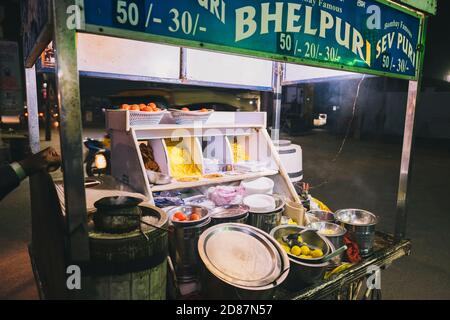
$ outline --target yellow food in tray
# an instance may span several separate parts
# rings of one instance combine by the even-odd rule
[[[187,177],[194,177],[201,176],[201,170],[194,162],[190,152],[183,147],[182,144],[176,141],[174,142],[169,139],[166,142],[168,153],[171,176],[176,179],[179,179]]]
[[[232,143],[231,146],[233,153],[233,159],[234,163],[236,163],[242,161],[248,161],[249,159],[249,157],[244,148],[239,144],[235,142],[236,143]]]

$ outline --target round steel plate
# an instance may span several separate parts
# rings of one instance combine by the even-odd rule
[[[226,206],[218,207],[212,210],[211,217],[215,219],[223,219],[238,218],[246,215],[249,211],[249,207],[245,205],[230,205]]]
[[[267,234],[253,227],[241,224],[229,223],[215,226],[205,231],[201,236],[199,240],[199,254],[208,269],[217,277],[231,284],[250,288],[266,286],[276,281],[285,267],[280,253],[275,246],[268,238]]]

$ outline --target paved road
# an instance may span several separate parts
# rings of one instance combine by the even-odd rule
[[[384,299],[450,299],[450,251],[448,247],[450,240],[450,209],[447,203],[450,192],[450,145],[432,146],[425,143],[418,143],[416,147],[415,162],[411,186],[408,228],[408,235],[413,241],[413,256],[404,258],[384,272],[382,281]],[[336,163],[331,161],[339,147],[342,139],[317,132],[311,135],[295,138],[295,142],[303,146],[305,179],[319,187],[313,190],[314,195],[326,202],[333,209],[356,207],[363,208],[378,214],[381,218],[379,229],[393,232],[393,226],[400,157],[400,145],[396,143],[369,142],[349,140]],[[0,299],[36,299],[37,295],[26,248],[30,238],[30,211],[28,182],[24,181],[16,191],[0,203]],[[91,131],[84,135],[94,135]]]
[[[407,237],[412,239],[412,255],[401,259],[382,274],[383,298],[388,299],[450,299],[450,251],[448,247],[450,243],[450,210],[447,202],[450,194],[450,143],[433,144],[429,142],[418,141],[416,145],[410,190]],[[401,152],[401,144],[390,142],[385,143],[348,140],[343,151],[336,162],[332,162],[343,139],[319,132],[292,139],[303,147],[304,179],[319,187],[312,190],[313,194],[324,201],[334,210],[346,208],[359,208],[368,210],[380,216],[379,230],[394,233],[394,221]]]

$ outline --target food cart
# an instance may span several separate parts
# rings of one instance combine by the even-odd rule
[[[436,12],[436,1],[395,1],[381,0],[351,1],[274,1],[253,5],[247,3],[223,1],[99,1],[65,0],[42,3],[48,20],[34,39],[35,46],[25,51],[30,135],[32,151],[39,151],[34,66],[37,57],[51,39],[56,49],[56,73],[61,120],[60,129],[63,181],[54,183],[47,175],[32,178],[33,239],[29,249],[41,298],[99,297],[90,291],[103,292],[102,298],[165,298],[165,279],[171,277],[165,269],[176,270],[169,258],[166,262],[168,213],[153,206],[156,193],[213,186],[269,177],[274,183],[274,190],[288,201],[300,204],[300,199],[283,166],[273,144],[279,137],[282,86],[308,77],[303,65],[330,69],[332,73],[349,72],[400,78],[409,81],[409,87],[397,205],[395,232],[393,236],[378,232],[375,238],[373,253],[359,263],[332,277],[296,291],[278,290],[269,297],[284,299],[300,299],[334,297],[356,299],[369,266],[385,267],[410,252],[410,241],[405,238],[407,189],[415,110],[423,63],[427,16]],[[112,111],[107,113],[107,129],[112,137],[112,176],[100,181],[100,186],[87,186],[83,172],[79,76],[83,63],[89,76],[185,84],[203,84],[227,87],[237,86],[188,79],[189,61],[194,60],[191,48],[206,50],[199,59],[202,64],[217,52],[239,55],[245,65],[261,63],[254,71],[267,70],[267,60],[276,61],[270,64],[270,90],[274,92],[272,138],[268,135],[266,114],[262,112],[210,113],[200,123],[179,121],[175,112],[162,114],[155,123],[155,115],[149,114],[139,116],[131,111]],[[160,218],[148,221],[136,232],[120,238],[93,231],[88,213],[108,208],[111,204],[94,202],[108,195],[137,196]],[[89,45],[90,41],[98,44],[97,51],[104,50],[103,44],[111,44],[107,38],[93,38],[84,42],[92,36],[121,38],[119,45],[110,47],[110,51],[132,45],[144,46],[147,41],[166,45],[145,51],[150,57],[159,50],[168,50],[161,54],[174,58],[173,65],[159,63],[159,77],[139,74],[150,62],[130,59],[126,65],[119,65],[113,60],[107,61],[112,71],[95,72],[83,58],[83,52],[96,47]],[[162,186],[151,184],[140,148],[142,141],[153,150],[153,157],[164,174],[174,177],[169,138],[177,138],[198,166],[199,179],[178,179]],[[243,147],[253,166],[264,162],[264,169],[233,173],[207,177],[208,145],[202,145],[205,137],[223,166],[236,165],[233,142]],[[89,271],[82,281],[90,290],[73,290],[66,287],[67,269],[75,266]],[[148,288],[135,290],[132,284],[139,286],[140,280],[150,284]],[[173,71],[174,64],[178,79],[167,77],[167,72]],[[106,256],[116,259],[114,269],[109,265]],[[123,69],[136,70],[134,75],[124,75]],[[225,56],[219,56],[216,62],[218,68]],[[368,288],[367,296],[379,291]],[[279,263],[286,267],[285,254]],[[296,223],[303,225],[303,213]],[[145,257],[132,263],[134,258],[141,255]],[[290,269],[280,268],[283,276]],[[264,60],[249,60],[244,55]],[[173,56],[174,46],[180,51]]]

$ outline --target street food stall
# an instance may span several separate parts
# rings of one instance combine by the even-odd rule
[[[36,114],[34,63],[51,39],[56,50],[56,76],[61,119],[60,128],[63,181],[54,181],[44,174],[31,179],[33,219],[33,236],[29,251],[41,298],[142,299],[214,298],[227,299],[277,299],[358,298],[362,289],[366,298],[380,298],[380,287],[365,281],[399,258],[410,253],[410,241],[405,239],[407,190],[413,134],[414,115],[422,70],[427,16],[436,12],[436,1],[399,1],[377,0],[355,1],[268,1],[256,4],[240,1],[107,1],[57,0],[42,2],[49,20],[35,37],[36,46],[25,51],[30,133],[30,143],[34,151],[39,150]],[[276,144],[279,138],[282,86],[317,77],[333,77],[350,73],[401,78],[409,81],[409,88],[397,205],[395,235],[376,231],[377,217],[368,211],[357,209],[344,209],[333,212],[309,194],[307,184],[294,185],[280,158]],[[111,175],[87,180],[83,173],[79,74],[98,78],[253,89],[273,92],[273,124],[269,135],[266,112],[219,112],[204,108],[196,109],[171,107],[165,110],[152,101],[121,105],[106,112],[106,130],[111,138]],[[25,12],[32,9],[32,1],[25,1]],[[73,277],[78,272],[81,277],[80,286]]]

